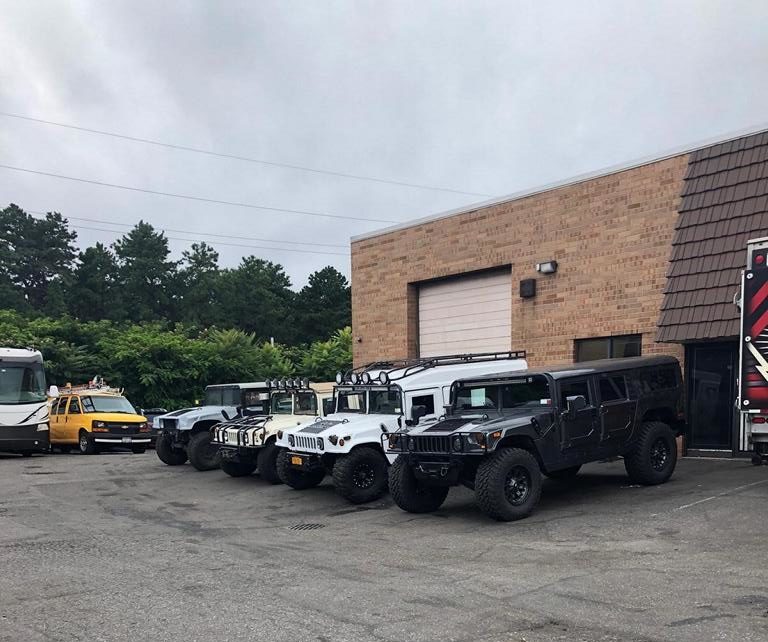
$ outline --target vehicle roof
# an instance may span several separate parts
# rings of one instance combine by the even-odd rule
[[[236,387],[240,389],[270,388],[269,383],[265,381],[259,382],[233,383],[218,384],[214,384],[208,385],[204,389],[227,388],[232,388]]]
[[[405,368],[386,370],[392,382],[405,390],[428,388],[449,385],[460,378],[467,378],[467,375],[486,376],[509,372],[517,373],[527,367],[526,359],[519,358],[509,358],[486,361],[468,362],[446,364],[429,367],[401,377],[400,374]],[[372,369],[368,371],[375,384],[380,371]],[[346,387],[352,385],[344,383],[338,387]]]
[[[4,347],[0,349],[0,361],[4,360],[26,362],[42,362],[42,355],[40,351],[28,348],[14,348]]]
[[[555,379],[561,379],[575,376],[634,369],[644,367],[651,367],[665,365],[679,365],[678,359],[671,356],[656,355],[645,357],[631,357],[607,359],[588,361],[549,367],[532,368],[521,371],[511,371],[507,373],[500,373],[493,378],[529,376],[546,374],[551,376]],[[468,382],[481,379],[463,377],[460,382]]]

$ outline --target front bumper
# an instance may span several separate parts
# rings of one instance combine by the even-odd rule
[[[293,468],[305,472],[310,472],[325,468],[320,455],[316,454],[291,451],[287,452],[288,464]]]
[[[45,452],[49,450],[49,430],[38,430],[38,423],[33,425],[17,426],[4,426],[0,427],[0,451],[17,452]]]
[[[110,433],[106,433],[92,432],[91,437],[92,441],[96,444],[104,446],[112,445],[113,446],[123,446],[127,447],[136,446],[148,446],[152,441],[150,433],[140,433],[129,435],[125,435]]]
[[[222,445],[219,449],[219,455],[223,461],[226,461],[236,463],[255,463],[258,454],[258,450],[253,448],[241,448]]]

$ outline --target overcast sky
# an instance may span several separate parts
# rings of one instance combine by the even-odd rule
[[[264,1],[0,0],[0,111],[262,160],[476,193],[464,194],[343,178],[163,148],[0,116],[0,164],[153,190],[290,209],[399,222],[543,184],[747,128],[768,125],[768,3],[755,1],[509,2]],[[12,201],[31,211],[57,210],[68,216],[131,224],[143,218],[175,237],[207,240],[219,250],[223,266],[235,266],[243,255],[253,254],[283,264],[298,288],[310,272],[330,264],[349,274],[348,238],[388,224],[282,213],[123,191],[0,169],[0,207]],[[125,227],[72,219],[82,245],[113,241]],[[343,254],[329,255],[246,248],[222,244],[289,246],[253,241],[244,237],[307,242],[298,248]],[[190,242],[171,240],[176,258]]]

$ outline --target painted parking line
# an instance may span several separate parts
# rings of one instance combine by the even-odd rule
[[[730,489],[709,497],[687,504],[678,507],[672,510],[677,511],[686,509],[733,493],[739,491],[759,485],[768,483],[768,479],[766,479]]]

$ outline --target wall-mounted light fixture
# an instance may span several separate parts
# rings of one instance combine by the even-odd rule
[[[536,271],[542,274],[553,274],[557,272],[558,267],[558,263],[555,259],[543,262],[536,264]]]

